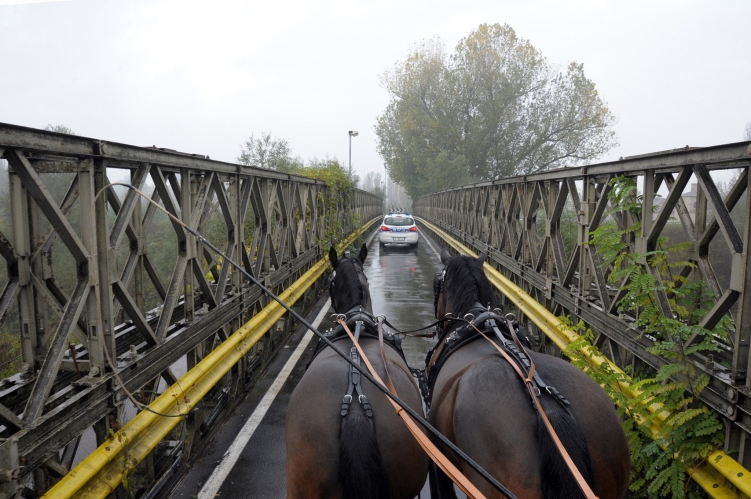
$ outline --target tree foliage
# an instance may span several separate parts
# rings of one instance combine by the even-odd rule
[[[751,140],[751,121],[746,124],[744,132],[744,140]]]
[[[335,158],[322,160],[314,159],[309,161],[307,166],[300,166],[295,169],[291,173],[312,178],[326,182],[328,188],[319,200],[323,203],[325,213],[324,236],[318,243],[325,247],[339,243],[349,232],[359,229],[362,223],[357,214],[351,210],[351,202],[354,185],[349,179],[347,170]]]
[[[599,156],[616,144],[614,132],[610,128],[616,120],[600,98],[593,82],[585,76],[583,65],[571,62],[563,71],[552,66],[529,41],[519,38],[509,25],[483,24],[459,42],[454,53],[448,56],[440,38],[421,41],[405,61],[383,76],[382,83],[391,95],[391,101],[377,122],[378,149],[392,178],[405,186],[411,196],[477,180],[491,179],[585,162]]]
[[[269,133],[263,131],[257,139],[252,133],[250,137],[241,147],[241,153],[237,160],[240,164],[275,170],[283,172],[289,172],[304,165],[299,157],[293,157],[291,148],[286,140],[274,137]]]

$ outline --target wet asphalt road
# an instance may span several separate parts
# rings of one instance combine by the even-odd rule
[[[434,322],[433,297],[433,278],[442,268],[438,257],[430,246],[423,233],[416,249],[397,246],[387,246],[384,252],[374,240],[369,249],[369,254],[364,265],[369,284],[374,314],[385,314],[390,323],[401,330],[410,330],[425,326]],[[424,367],[425,355],[435,340],[425,338],[405,337],[402,344],[408,364],[413,367]],[[431,241],[436,251],[441,250]]]
[[[434,275],[442,269],[437,252],[441,249],[431,240],[433,250],[422,233],[417,248],[387,247],[385,251],[380,250],[376,236],[369,244],[369,253],[364,266],[369,283],[374,313],[386,315],[389,321],[401,330],[415,329],[433,322],[433,307],[432,284]],[[285,468],[286,455],[284,438],[286,411],[290,396],[302,376],[316,344],[315,340],[310,342],[219,490],[218,498],[286,498]],[[292,338],[272,363],[268,370],[230,418],[199,460],[191,468],[190,472],[172,493],[171,498],[187,499],[196,497],[250,415],[261,400],[301,340],[305,332],[301,328]],[[406,337],[402,343],[409,366],[423,367],[426,353],[435,339]],[[325,295],[307,319],[312,322],[327,298]],[[332,326],[327,317],[318,327],[322,332]],[[422,499],[429,497],[426,487],[421,494]]]

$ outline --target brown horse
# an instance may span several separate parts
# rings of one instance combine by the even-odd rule
[[[429,374],[432,383],[430,421],[442,433],[521,499],[567,499],[584,497],[533,406],[530,395],[517,373],[490,343],[478,335],[454,350],[440,366],[440,371]],[[548,355],[532,352],[531,357],[541,378],[560,392],[570,402],[568,406],[543,389],[540,398],[544,409],[571,458],[596,495],[601,499],[620,499],[626,494],[630,475],[630,456],[626,438],[612,402],[602,388],[583,372],[564,360]],[[483,270],[484,257],[450,256],[445,248],[440,256],[445,270],[437,276],[434,285],[436,318],[463,317],[470,311],[476,316],[493,302],[491,285]],[[434,498],[453,498],[453,488],[443,474],[431,472],[431,493]],[[468,467],[456,460],[456,464],[488,498],[502,496]],[[460,333],[463,322],[446,320],[439,342],[449,345]]]
[[[374,499],[378,498],[411,499],[417,495],[425,483],[428,471],[428,459],[396,413],[384,394],[363,377],[351,374],[352,367],[329,347],[319,351],[291,396],[286,422],[287,476],[287,492],[290,499],[315,498]],[[386,379],[377,333],[373,334],[373,318],[368,287],[362,265],[367,255],[367,248],[363,245],[358,258],[346,256],[339,259],[334,248],[328,254],[334,270],[330,286],[332,305],[337,313],[346,315],[352,333],[356,331],[355,321],[362,320],[372,331],[364,331],[359,343],[381,378]],[[422,415],[421,399],[417,386],[403,357],[395,348],[384,346],[389,373],[400,398]],[[335,328],[331,338],[342,351],[351,352],[352,342],[346,335],[340,336]],[[353,375],[361,387],[363,397],[353,384]]]

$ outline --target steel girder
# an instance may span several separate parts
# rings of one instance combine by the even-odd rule
[[[694,355],[693,363],[712,377],[709,387],[702,393],[702,399],[725,418],[727,431],[725,451],[736,454],[743,466],[751,466],[751,388],[749,344],[751,321],[751,259],[747,258],[751,235],[749,228],[751,204],[746,201],[740,228],[730,214],[744,196],[748,197],[751,143],[745,142],[712,147],[678,150],[629,158],[620,161],[556,170],[464,186],[420,197],[414,201],[414,213],[440,227],[470,247],[486,253],[494,266],[555,313],[583,320],[596,332],[595,345],[621,368],[643,362],[657,369],[665,362],[647,351],[653,342],[633,329],[634,318],[617,310],[625,283],[615,286],[608,282],[609,268],[602,266],[596,247],[589,243],[591,232],[609,219],[623,228],[635,222],[630,215],[610,214],[609,194],[612,179],[621,175],[637,179],[643,213],[655,213],[651,219],[644,218],[640,232],[628,242],[630,251],[641,253],[654,249],[660,235],[679,233],[692,245],[685,255],[696,267],[683,269],[684,275],[703,280],[715,294],[714,305],[700,323],[712,329],[724,315],[730,317],[734,326],[729,342],[717,342],[722,350],[711,355]],[[734,170],[733,185],[718,186],[717,172]],[[710,253],[710,246],[723,245],[729,259],[722,263]],[[663,314],[672,315],[667,295],[658,292],[659,305]],[[554,354],[557,349],[540,337],[538,348]],[[727,275],[721,278],[715,270],[724,265]],[[689,192],[689,182],[698,184]]]
[[[44,490],[52,478],[69,470],[81,433],[93,426],[99,443],[127,417],[124,390],[144,393],[144,402],[153,397],[161,381],[175,382],[169,367],[186,354],[189,369],[268,300],[173,220],[168,226],[163,214],[134,191],[109,185],[112,181],[128,183],[149,193],[150,199],[215,243],[248,271],[278,292],[299,277],[321,256],[325,228],[336,220],[348,234],[357,222],[368,220],[382,213],[381,199],[358,189],[334,211],[324,209],[325,182],[237,164],[212,161],[207,157],[154,148],[145,148],[3,124],[0,124],[0,158],[8,162],[10,219],[0,226],[0,254],[7,263],[7,278],[0,296],[0,321],[13,314],[12,333],[20,335],[23,371],[0,383],[0,497],[13,493],[33,475],[35,489]],[[240,394],[279,343],[279,334],[290,330],[291,323],[285,320],[228,377],[223,391]],[[203,409],[190,418],[191,431],[215,417],[209,396]],[[108,354],[116,365],[125,387],[114,380]],[[171,241],[167,254],[153,242],[160,237]],[[311,291],[301,307],[310,306],[316,290]],[[186,448],[197,447],[199,438],[191,437]],[[63,284],[57,275],[62,271],[68,278]]]

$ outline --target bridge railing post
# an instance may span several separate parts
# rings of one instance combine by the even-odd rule
[[[739,458],[744,465],[751,466],[751,453],[746,452],[751,418],[747,397],[751,395],[751,292],[745,292],[751,284],[751,265],[747,249],[751,241],[751,203],[741,204],[741,200],[748,196],[751,159],[751,142],[703,148],[685,149],[629,158],[619,161],[500,179],[478,185],[468,185],[426,195],[414,200],[415,213],[478,251],[488,251],[490,263],[557,314],[568,315],[575,321],[581,319],[596,332],[596,345],[621,366],[642,364],[656,370],[666,362],[649,353],[651,341],[633,329],[633,315],[617,311],[625,283],[612,283],[607,279],[612,270],[602,263],[598,248],[590,244],[591,233],[604,223],[615,223],[621,231],[641,222],[640,232],[623,238],[632,253],[642,254],[655,249],[660,236],[688,238],[692,246],[685,255],[696,267],[687,269],[690,279],[704,281],[714,294],[714,305],[700,323],[712,329],[723,316],[734,324],[730,341],[718,340],[719,350],[711,355],[695,354],[695,363],[712,380],[700,397],[722,416],[728,428],[726,450],[740,449]],[[640,189],[632,197],[640,196],[641,215],[629,212],[609,214],[611,182],[620,175],[636,180]],[[570,210],[574,211],[576,238],[574,245],[564,232],[564,216],[569,217]],[[721,191],[714,172],[731,172],[736,180]],[[669,294],[658,290],[661,312],[672,317]],[[643,261],[658,283],[663,277]],[[540,221],[543,210],[546,218],[543,235]],[[691,178],[698,184],[689,192]]]

